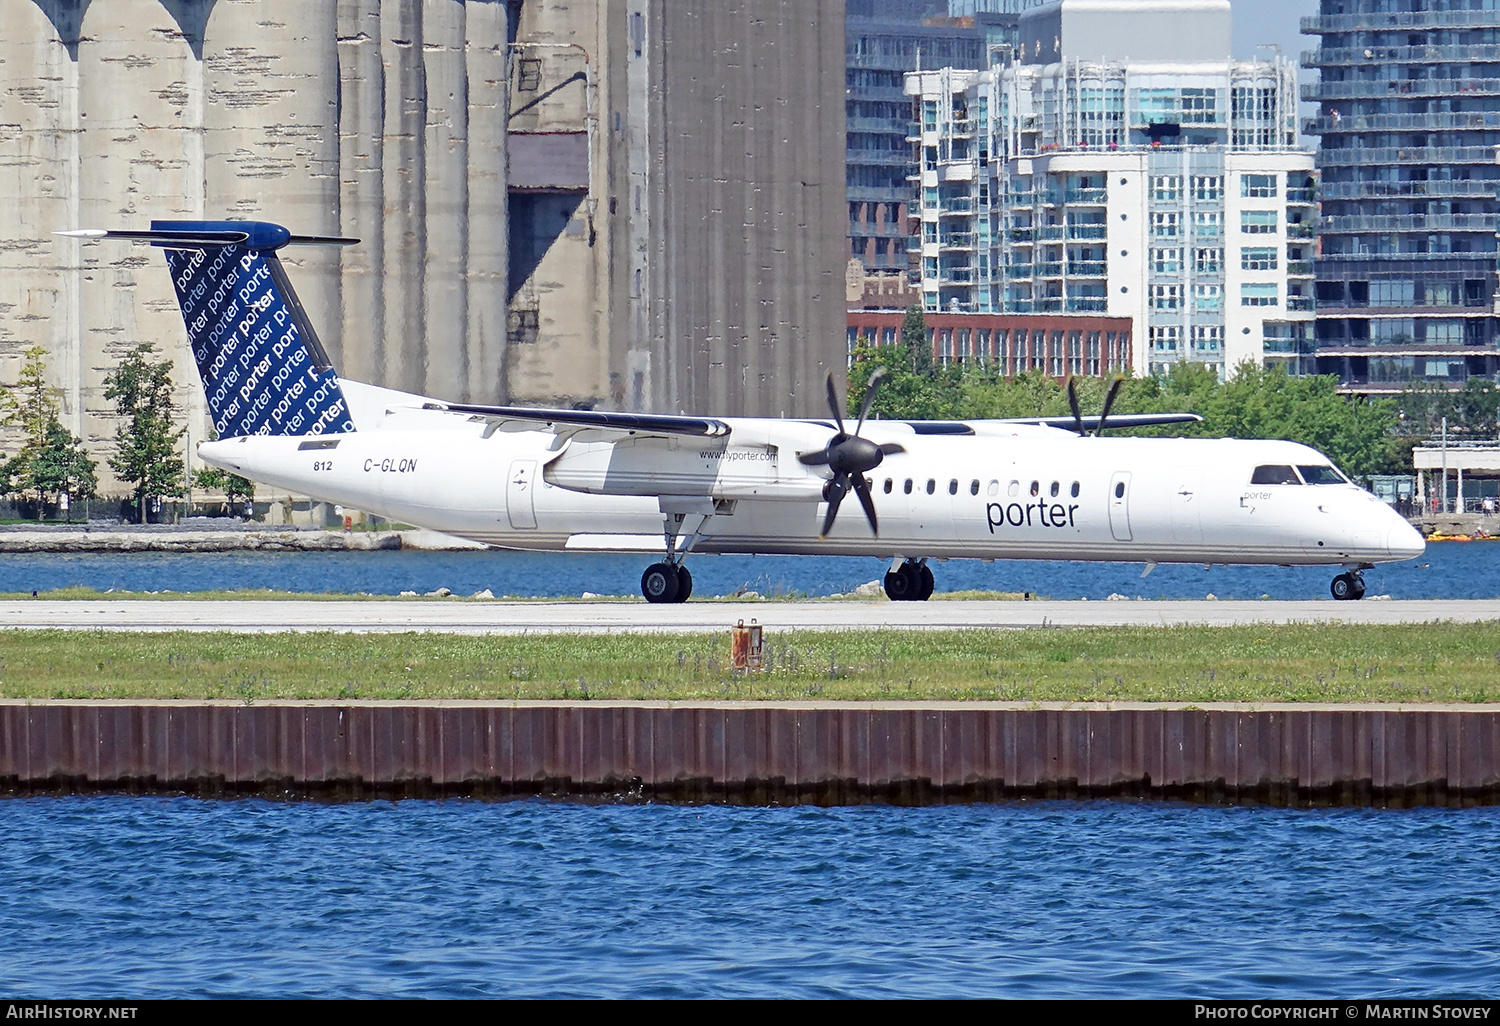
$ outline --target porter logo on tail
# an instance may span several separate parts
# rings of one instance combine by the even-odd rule
[[[340,386],[274,251],[294,239],[283,227],[261,223],[153,221],[152,232],[178,237],[153,240],[167,249],[166,255],[211,413],[221,437],[261,434],[299,435],[354,431]],[[225,244],[190,239],[195,234],[244,234],[244,240]]]
[[[339,381],[275,253],[286,244],[353,244],[359,240],[333,237],[295,236],[277,224],[245,221],[153,221],[150,231],[73,230],[57,234],[86,239],[119,238],[145,240],[164,250],[212,417],[220,437],[345,433],[355,431]]]

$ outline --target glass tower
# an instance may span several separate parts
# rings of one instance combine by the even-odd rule
[[[1319,70],[1319,82],[1303,89],[1303,99],[1319,103],[1318,115],[1304,123],[1304,131],[1320,137],[1320,252],[1316,267],[1316,362],[1319,372],[1339,374],[1344,390],[1365,393],[1398,391],[1411,381],[1433,381],[1459,388],[1470,375],[1494,376],[1497,370],[1496,268],[1497,188],[1500,178],[1500,0],[1321,0],[1319,14],[1303,19],[1302,32],[1320,37],[1318,49],[1304,53],[1302,65]]]

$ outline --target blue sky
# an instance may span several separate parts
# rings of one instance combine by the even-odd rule
[[[1301,36],[1298,31],[1300,18],[1317,13],[1317,0],[1232,0],[1233,40],[1234,56],[1242,59],[1265,55],[1267,51],[1263,49],[1256,51],[1257,43],[1278,43],[1288,57],[1295,59],[1302,50],[1316,48],[1317,36]]]

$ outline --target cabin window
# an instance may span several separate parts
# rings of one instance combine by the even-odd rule
[[[1008,490],[1008,496],[1013,498],[1018,496],[1020,488],[1020,484],[1019,481],[1013,480],[1009,483]]]
[[[910,495],[913,489],[913,483],[912,479],[906,479],[904,483],[904,493]]]
[[[957,479],[950,480],[949,491],[950,495],[957,495],[959,483]]]
[[[990,497],[995,497],[999,495],[1000,488],[998,480],[993,480],[988,484],[987,492]]]
[[[934,479],[929,479],[926,486],[927,494],[931,495],[935,494],[936,483]]]
[[[1251,484],[1268,485],[1297,485],[1301,483],[1292,467],[1288,465],[1265,465],[1255,468],[1251,480]]]
[[[893,480],[888,478],[884,480],[883,492],[890,495],[893,489]]]
[[[1312,466],[1298,465],[1298,469],[1304,482],[1309,485],[1330,485],[1347,483],[1347,479],[1335,468],[1330,465]]]
[[[1076,498],[1080,495],[1080,486],[1079,482],[1075,481],[1071,483],[1070,496]]]
[[[970,491],[971,495],[976,496],[979,494],[980,486],[979,480],[975,479],[971,481]]]
[[[1117,482],[1114,490],[1114,494],[1117,499],[1123,498],[1125,493],[1125,484],[1123,481]]]
[[[1030,494],[1032,497],[1036,497],[1040,495],[1040,483],[1034,480],[1030,485]]]
[[[1058,496],[1060,491],[1060,484],[1056,481],[1052,481],[1050,488],[1050,497],[1054,498]]]

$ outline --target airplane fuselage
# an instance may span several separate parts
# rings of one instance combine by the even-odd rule
[[[840,518],[826,539],[817,537],[825,506],[817,497],[827,478],[800,464],[784,437],[790,422],[805,436],[806,422],[732,420],[732,440],[642,438],[636,447],[542,430],[494,430],[444,414],[430,414],[434,425],[317,437],[251,437],[204,444],[199,451],[208,462],[289,491],[504,548],[527,550],[662,551],[664,510],[714,512],[703,523],[693,551],[704,553],[827,554],[897,557],[1360,565],[1410,558],[1423,551],[1420,536],[1387,505],[1353,484],[1253,484],[1258,466],[1327,466],[1327,459],[1307,447],[1282,441],[1079,437],[1053,429],[1021,427],[971,435],[918,434],[897,421],[866,424],[865,434],[877,441],[896,440],[906,449],[867,474],[880,516],[879,537],[858,517]]]

